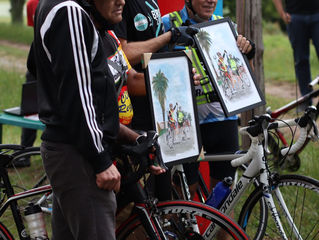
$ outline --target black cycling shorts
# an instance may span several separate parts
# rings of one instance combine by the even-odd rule
[[[201,124],[200,127],[202,142],[204,149],[207,154],[230,154],[234,153],[239,149],[238,138],[238,124],[237,120],[225,120],[227,121],[222,121],[204,124]],[[209,162],[210,172],[210,176],[215,179],[220,180],[224,179],[224,177],[230,176],[234,179],[236,168],[232,167],[229,161],[221,161],[219,162]],[[183,164],[184,169],[188,184],[190,185],[196,183],[198,180],[198,171],[199,163],[195,162],[196,163],[191,163]]]
[[[238,136],[238,124],[237,120],[228,120],[224,121],[216,122],[205,124],[200,125],[202,141],[205,150],[207,154],[230,154],[234,153],[239,149]],[[209,162],[210,170],[210,176],[215,179],[220,180],[224,179],[224,177],[230,176],[234,179],[236,168],[232,167],[229,161],[217,161],[215,162]]]

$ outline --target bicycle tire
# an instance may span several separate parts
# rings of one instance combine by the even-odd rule
[[[30,176],[30,177],[29,181],[23,181],[26,182],[30,182],[30,184],[26,186],[25,187],[22,183],[22,188],[27,189],[34,188],[48,184],[48,180],[45,173],[43,166],[41,154],[40,149],[39,147],[29,147],[12,153],[11,156],[13,157],[12,162],[19,160],[21,158],[25,158],[25,157],[30,159],[30,166],[29,167],[20,169],[21,168],[16,168],[16,173],[19,173],[21,170],[25,172],[29,172],[30,173],[24,175]],[[15,168],[13,163],[12,165],[14,169]],[[21,183],[17,184],[21,186]]]
[[[203,236],[204,230],[207,225],[212,222],[224,230],[222,234],[230,237],[230,239],[249,239],[245,232],[239,226],[239,225],[217,210],[206,205],[200,203],[189,201],[177,200],[179,201],[171,201],[161,202],[157,204],[158,213],[156,213],[159,217],[163,230],[169,239],[209,239]],[[135,214],[125,221],[116,231],[117,240],[126,239],[132,240],[137,239],[141,240],[145,239],[149,239],[147,233],[146,233],[138,216]],[[190,213],[195,215],[197,220],[200,224],[201,235],[195,233],[190,230],[185,215]]]
[[[2,222],[0,222],[0,240],[14,240],[13,236],[12,235]]]
[[[319,239],[319,181],[309,177],[296,175],[284,175],[276,177],[276,178],[271,191],[282,223],[288,238],[292,240],[294,239],[298,239],[292,232],[284,216],[282,209],[278,207],[278,199],[273,190],[278,186],[282,194],[288,209],[303,239]],[[243,206],[238,222],[252,239],[281,239],[281,237],[275,228],[273,218],[268,215],[269,206],[266,206],[266,212],[262,212],[260,209],[260,201],[265,201],[262,199],[263,193],[261,187],[257,187],[250,195]],[[297,205],[302,203],[302,206]]]

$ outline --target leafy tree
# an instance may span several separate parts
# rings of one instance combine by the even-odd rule
[[[213,65],[213,67],[215,73],[217,77],[218,75],[214,66],[209,52],[210,48],[213,44],[213,40],[212,39],[207,31],[201,29],[196,36],[197,36],[200,43],[202,47],[206,52],[210,60],[212,67]]]
[[[262,3],[262,16],[264,21],[269,22],[279,21],[281,19],[280,18],[277,13],[274,5],[272,1],[273,0],[263,0]],[[223,0],[223,12],[224,16],[230,16],[234,22],[236,19],[236,1],[232,0]]]
[[[160,69],[153,78],[152,83],[153,88],[156,96],[159,101],[162,111],[164,125],[165,127],[165,109],[166,93],[168,85],[168,80],[164,74]]]
[[[23,23],[23,9],[25,2],[25,0],[10,0],[11,7],[10,11],[11,15],[11,22],[14,24],[18,24],[22,25]]]

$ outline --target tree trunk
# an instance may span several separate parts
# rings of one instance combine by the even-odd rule
[[[254,74],[256,78],[256,83],[265,97],[264,71],[263,66],[263,56],[264,48],[262,34],[262,0],[236,0],[236,15],[238,27],[238,33],[241,34],[251,40],[256,44],[256,53],[255,57],[253,61],[254,65]],[[249,120],[251,120],[254,115],[260,115],[265,113],[265,106],[263,106],[252,110],[245,112],[241,114],[241,126],[246,126]],[[242,137],[242,148],[247,149],[250,143],[249,138],[245,136],[246,137]]]
[[[22,25],[24,21],[23,20],[23,7],[25,3],[25,0],[10,0],[11,6],[10,12],[11,14],[11,22],[14,24],[20,24]]]

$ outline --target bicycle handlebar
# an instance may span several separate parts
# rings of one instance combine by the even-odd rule
[[[247,162],[253,158],[258,152],[259,137],[263,134],[267,133],[266,137],[264,137],[266,143],[268,133],[267,135],[268,130],[290,126],[294,126],[298,125],[300,128],[300,135],[296,142],[290,147],[282,149],[281,152],[282,155],[293,154],[298,151],[302,147],[305,142],[307,138],[308,131],[307,129],[309,125],[314,128],[314,131],[317,136],[318,131],[316,126],[314,122],[314,118],[316,113],[316,108],[312,106],[307,108],[304,114],[301,118],[287,120],[283,122],[278,121],[269,123],[271,120],[268,114],[255,118],[250,122],[250,126],[241,128],[239,131],[241,135],[247,135],[251,138],[252,142],[248,151],[244,156],[238,158],[231,161],[231,165],[234,167],[237,167]]]
[[[302,127],[304,128],[300,128],[300,135],[296,142],[290,147],[287,147],[281,150],[281,153],[283,156],[287,154],[293,154],[297,152],[303,145],[305,142],[307,138],[307,127]]]
[[[153,147],[155,147],[155,160],[158,165],[163,169],[168,170],[161,156],[160,147],[158,143],[158,134],[154,131],[148,131],[146,137],[148,140],[142,143],[142,144],[146,145],[142,149],[138,149],[138,146],[126,145],[121,146],[123,152],[127,156],[122,156],[124,161],[128,164],[138,165],[138,170],[129,172],[123,179],[122,177],[121,185],[126,186],[136,182],[146,173],[149,166],[154,164],[154,159],[151,159],[149,155]],[[129,157],[132,160],[130,164],[127,158]]]
[[[254,138],[253,136],[251,145],[247,153],[244,155],[231,161],[231,165],[234,167],[236,167],[240,166],[245,163],[246,163],[252,159],[252,155],[253,157],[255,153],[256,155],[258,144],[255,143],[259,141],[258,140],[255,136]]]

